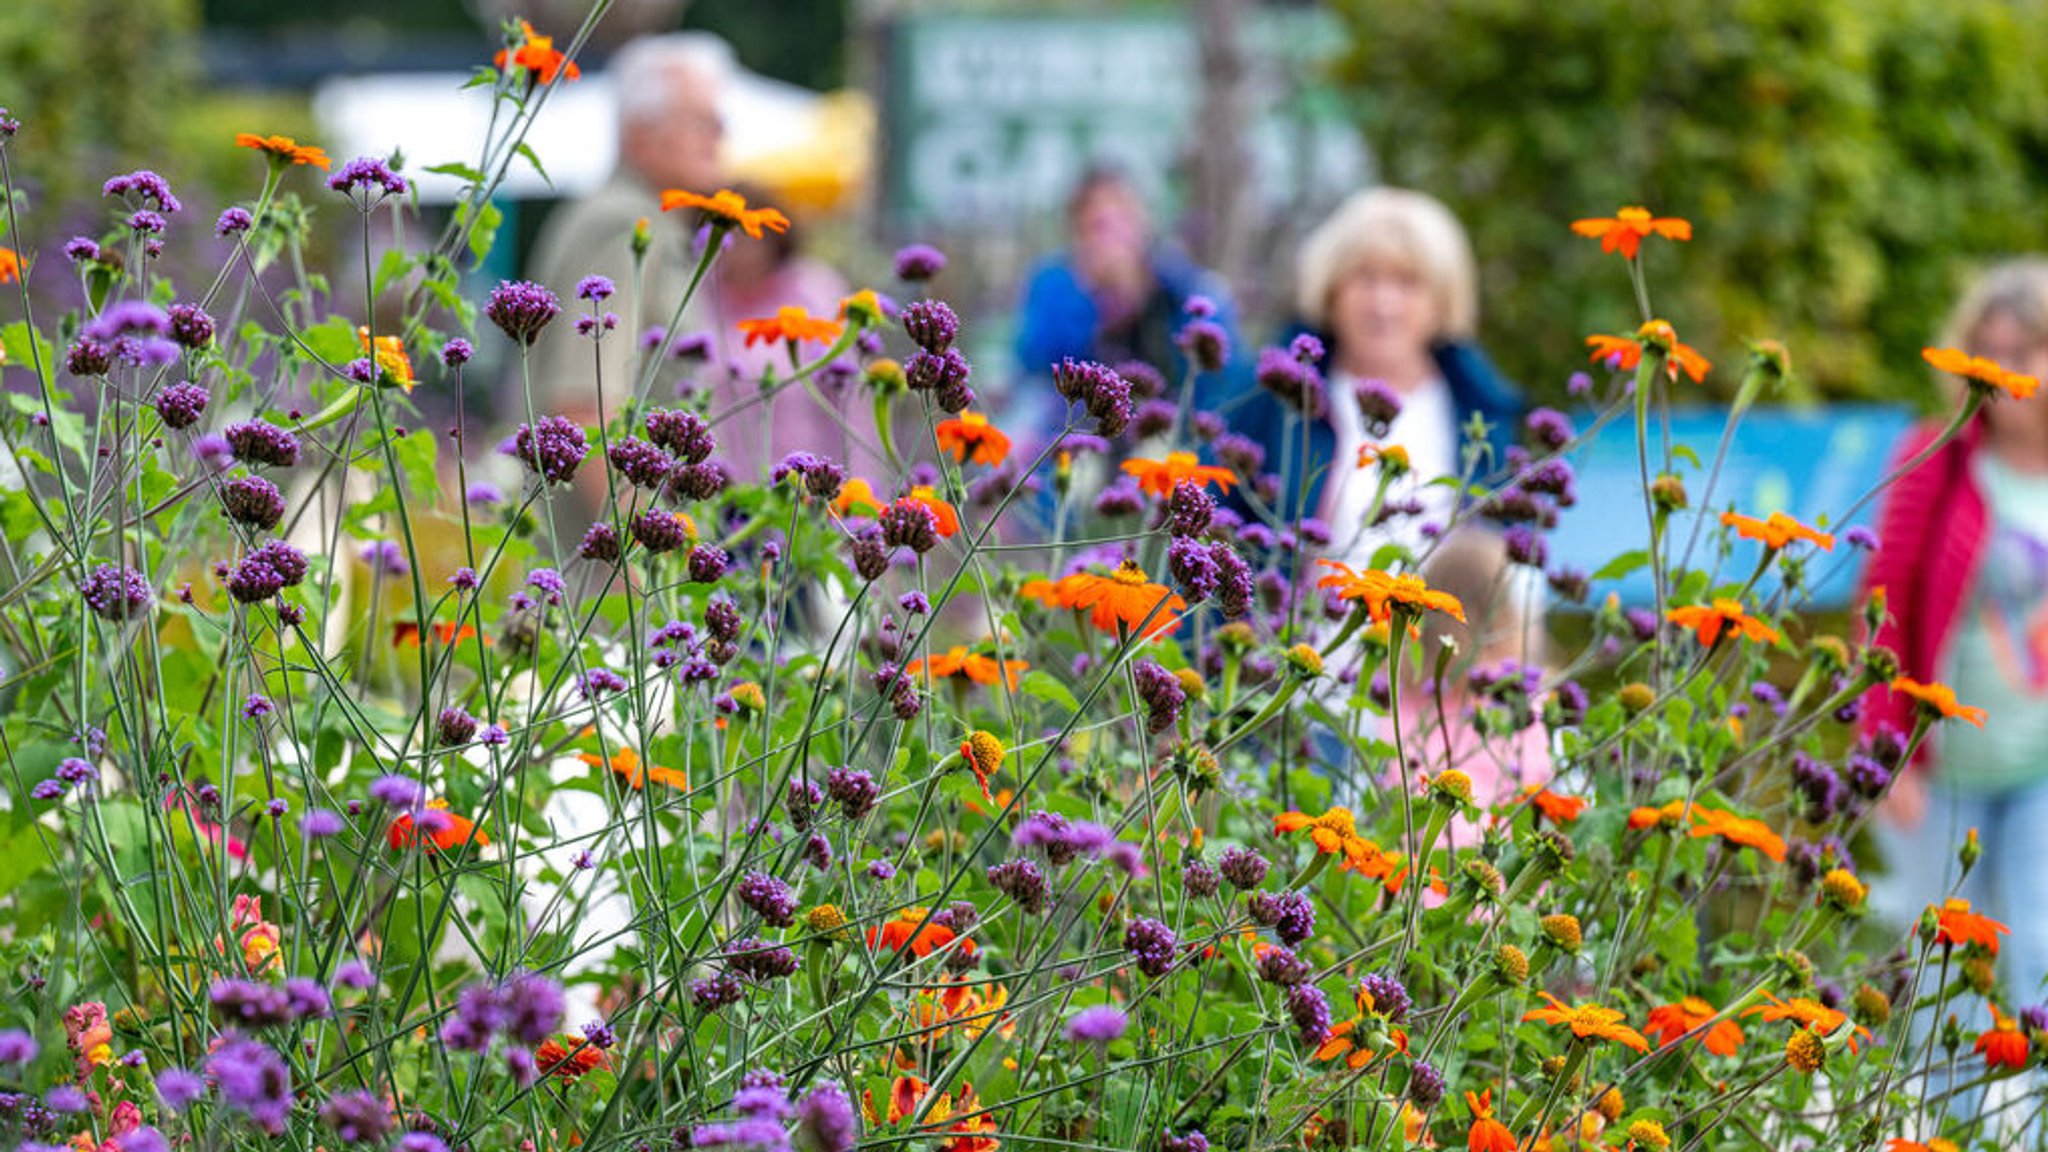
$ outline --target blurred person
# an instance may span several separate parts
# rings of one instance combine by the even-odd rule
[[[1428,480],[1465,473],[1464,430],[1475,415],[1487,422],[1490,459],[1477,465],[1477,475],[1501,465],[1522,413],[1523,399],[1474,343],[1478,312],[1475,262],[1464,229],[1444,205],[1421,192],[1377,187],[1354,195],[1310,233],[1299,255],[1297,277],[1298,334],[1312,335],[1322,346],[1326,410],[1303,424],[1280,397],[1260,386],[1213,399],[1236,430],[1261,444],[1269,467],[1280,475],[1280,515],[1320,517],[1331,529],[1330,557],[1363,568],[1382,544],[1395,542],[1418,554],[1458,506],[1456,491]],[[1409,476],[1395,482],[1387,497],[1413,510],[1379,525],[1366,523],[1378,481],[1376,470],[1357,467],[1361,448],[1397,444],[1409,454]],[[1385,410],[1397,404],[1399,414],[1381,424]]]
[[[1237,346],[1227,289],[1221,280],[1157,237],[1140,192],[1125,173],[1110,167],[1095,167],[1085,173],[1067,202],[1068,248],[1039,265],[1029,276],[1020,306],[1015,351],[1020,368],[1028,377],[1047,378],[1055,365],[1069,357],[1112,365],[1139,360],[1161,374],[1175,390],[1185,375],[1186,363],[1174,339],[1187,320],[1186,305],[1195,297],[1205,297],[1218,307],[1212,319],[1228,332],[1233,349]],[[1038,411],[1026,418],[1037,424],[1051,423],[1042,414],[1056,405],[1047,389],[1023,397]]]
[[[2001,395],[1886,493],[1878,522],[1878,545],[1862,581],[1866,591],[1883,587],[1890,615],[1872,640],[1897,652],[1901,675],[1944,683],[1964,702],[1989,713],[1983,729],[1955,721],[1935,727],[1909,764],[1900,764],[1875,826],[1888,873],[1872,888],[1872,905],[1896,925],[1912,925],[1926,907],[1955,894],[2013,930],[1997,962],[2008,1015],[2041,999],[2048,974],[2048,917],[2040,912],[2040,893],[2048,884],[2042,848],[2048,819],[2048,597],[2048,396],[2017,400]],[[1959,301],[1942,343],[1995,361],[2009,370],[2048,379],[2048,258],[2015,260],[1992,269]],[[1868,738],[1887,728],[1903,741],[1915,728],[1915,701],[1880,687],[1865,701],[1863,727]],[[1897,454],[1902,463],[1934,444],[1948,422],[1925,422],[1907,435]],[[1983,855],[1964,876],[1956,852],[1972,828],[1980,834]],[[1962,402],[1958,381],[1942,377],[1953,406]]]
[[[597,353],[566,324],[555,325],[534,345],[533,398],[536,412],[552,411],[589,425],[599,420],[599,366],[601,362],[604,412],[614,415],[626,401],[634,385],[639,334],[668,324],[695,268],[693,213],[660,211],[661,191],[679,189],[708,195],[720,188],[723,175],[719,150],[724,130],[718,95],[732,66],[729,47],[713,35],[684,33],[637,39],[618,51],[608,67],[617,93],[617,167],[603,186],[551,215],[537,240],[532,277],[553,290],[569,314],[590,307],[576,298],[577,285],[588,275],[610,278],[618,293],[600,307],[620,314],[621,328],[600,341]],[[644,219],[651,243],[636,278],[631,238]],[[524,420],[525,398],[514,397],[512,409]]]

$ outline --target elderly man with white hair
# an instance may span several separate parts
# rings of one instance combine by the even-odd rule
[[[538,241],[533,273],[573,310],[577,285],[591,274],[610,278],[619,293],[604,305],[637,325],[600,342],[604,413],[615,414],[630,392],[635,358],[631,332],[667,325],[693,268],[690,245],[694,214],[660,212],[662,190],[715,191],[723,181],[719,152],[724,126],[717,97],[733,66],[729,46],[709,34],[680,33],[636,40],[620,50],[609,66],[618,96],[618,166],[604,186],[551,216]],[[538,343],[532,393],[536,410],[556,412],[585,423],[596,423],[599,413],[599,366],[588,341],[573,339],[565,325]],[[636,279],[631,237],[641,219],[648,223],[651,244]],[[511,405],[523,415],[524,397]]]

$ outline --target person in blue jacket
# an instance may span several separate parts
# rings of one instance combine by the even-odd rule
[[[1218,308],[1212,319],[1223,326],[1238,348],[1227,290],[1219,278],[1155,235],[1140,193],[1125,174],[1113,168],[1097,167],[1085,174],[1068,201],[1069,247],[1035,267],[1024,291],[1017,328],[1016,355],[1024,375],[1044,381],[1063,358],[1092,360],[1112,366],[1136,360],[1149,365],[1177,389],[1187,364],[1173,338],[1186,323],[1185,307],[1192,297],[1205,296]],[[1233,373],[1228,368],[1201,382],[1202,388],[1216,388]]]
[[[1427,481],[1451,474],[1482,481],[1500,470],[1525,408],[1519,389],[1500,375],[1474,341],[1477,318],[1476,268],[1465,232],[1444,204],[1420,192],[1381,187],[1355,194],[1309,235],[1298,259],[1296,304],[1302,321],[1290,336],[1311,335],[1323,353],[1317,363],[1325,383],[1318,412],[1309,414],[1271,388],[1247,383],[1227,394],[1210,391],[1200,398],[1264,451],[1264,469],[1279,476],[1276,513],[1287,522],[1298,516],[1322,519],[1329,527],[1328,557],[1363,567],[1389,542],[1419,553],[1459,506],[1457,491]],[[1368,523],[1379,470],[1359,467],[1360,449],[1399,445],[1408,455],[1412,472],[1387,497],[1406,512],[1379,523]],[[1475,418],[1485,426],[1483,438],[1471,438]]]

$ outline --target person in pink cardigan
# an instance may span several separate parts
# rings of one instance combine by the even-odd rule
[[[1883,588],[1889,615],[1873,639],[1897,654],[1902,675],[1949,685],[1960,700],[1989,712],[1984,728],[1945,723],[1933,731],[1892,785],[1876,829],[1888,872],[1873,889],[1873,905],[1896,924],[1913,924],[1925,906],[1956,894],[2013,929],[1999,962],[2005,1010],[2041,1001],[2048,976],[2048,915],[2041,914],[2041,894],[2048,884],[2048,727],[2048,395],[2021,401],[2000,397],[1886,493],[1878,521],[1878,546],[1863,578],[1865,591]],[[1996,361],[2010,370],[2048,379],[2048,258],[2011,261],[1992,270],[1959,303],[1942,343]],[[1912,733],[1914,701],[1880,687],[1864,703],[1864,733]],[[1913,429],[1897,451],[1901,464],[1929,448],[1947,425],[1944,418]],[[1983,856],[1965,877],[1955,851],[1972,828],[1979,832]]]

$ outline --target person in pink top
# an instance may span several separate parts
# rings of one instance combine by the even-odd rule
[[[762,480],[788,454],[800,451],[822,454],[847,465],[854,475],[874,475],[882,462],[870,404],[847,358],[844,369],[820,371],[806,382],[784,385],[764,399],[760,383],[770,375],[784,381],[794,370],[786,343],[747,343],[739,327],[740,321],[775,316],[782,307],[801,307],[812,317],[834,318],[851,289],[839,272],[800,251],[801,221],[787,233],[731,242],[712,268],[700,317],[715,346],[714,362],[700,377],[711,390],[709,413],[728,416],[719,426],[720,456],[740,480]],[[753,202],[772,202],[760,189],[738,187]],[[824,350],[805,343],[798,351],[807,360]]]
[[[2040,893],[2048,884],[2048,754],[2048,571],[2048,395],[2024,400],[1999,397],[1887,492],[1878,521],[1878,541],[1862,583],[1866,592],[1882,587],[1889,615],[1872,639],[1897,653],[1901,675],[1948,684],[1960,700],[1989,713],[1982,729],[1955,721],[1936,727],[1892,783],[1876,829],[1888,872],[1872,890],[1872,904],[1895,924],[1911,925],[1927,905],[1957,895],[2013,930],[1997,963],[2007,1009],[2040,1002],[2048,976],[2048,917],[2040,913]],[[2002,264],[1985,275],[1958,306],[1941,343],[1996,361],[2008,370],[2048,379],[2048,259],[2032,258]],[[1913,700],[1879,687],[1863,703],[1865,737],[1874,741],[1908,737],[1916,725]],[[1901,465],[1937,442],[1945,419],[1914,428],[1897,451]],[[1979,833],[1983,856],[1964,876],[1955,852],[1972,828]],[[1953,410],[1961,401],[1958,382],[1944,378]]]

